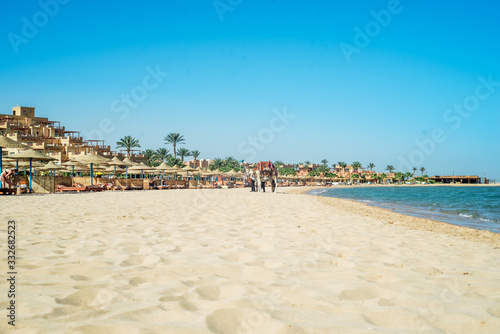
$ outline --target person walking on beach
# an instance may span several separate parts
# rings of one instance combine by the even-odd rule
[[[5,169],[0,175],[1,187],[4,188],[6,187],[6,184],[8,184],[10,189],[12,187],[12,183],[11,178],[17,171],[16,169]]]
[[[265,183],[267,182],[263,181],[261,183],[261,188],[264,193],[265,191]]]
[[[250,178],[251,192],[255,192],[256,191],[255,186],[255,180],[254,180],[251,178]]]

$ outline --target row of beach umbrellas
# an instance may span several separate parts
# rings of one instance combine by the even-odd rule
[[[196,169],[189,166],[182,168],[177,166],[171,167],[164,163],[156,167],[151,167],[141,163],[134,162],[127,157],[122,161],[116,157],[110,159],[94,154],[88,154],[58,165],[50,160],[58,160],[37,151],[31,149],[27,146],[0,134],[0,157],[2,156],[2,148],[14,148],[22,151],[6,157],[5,161],[13,167],[13,161],[16,162],[16,168],[23,167],[29,167],[30,176],[29,181],[29,189],[32,190],[32,169],[35,168],[41,170],[53,172],[71,169],[71,172],[88,170],[83,165],[90,165],[90,175],[94,176],[94,168],[107,173],[126,173],[127,177],[129,172],[134,174],[141,173],[142,178],[145,172],[149,174],[162,171],[163,179],[165,174],[181,174],[186,173],[186,178],[189,178],[189,173],[196,173],[200,177],[215,176],[240,177],[245,173],[233,171],[227,173],[223,173],[219,170],[213,171],[206,171],[199,168]],[[0,171],[2,169],[2,159],[0,158]],[[46,164],[43,164],[39,161],[50,161]],[[117,166],[125,166],[124,170]],[[107,168],[101,166],[107,164]],[[91,183],[92,185],[93,179],[91,176]]]

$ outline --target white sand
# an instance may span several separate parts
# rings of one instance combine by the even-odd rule
[[[224,190],[176,190],[113,192],[32,196],[5,196],[1,198],[2,237],[0,262],[4,276],[6,271],[6,219],[16,219],[18,228],[17,333],[405,333],[500,333],[500,235],[429,222],[437,226],[425,232],[425,221],[345,201],[294,194],[251,193],[246,189]],[[9,329],[7,322],[6,280],[0,281],[0,332]]]

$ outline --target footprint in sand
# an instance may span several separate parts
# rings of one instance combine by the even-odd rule
[[[254,250],[267,251],[274,250],[275,246],[271,243],[261,239],[251,239],[249,243],[244,244],[245,248]]]
[[[149,266],[156,263],[160,261],[162,259],[158,256],[131,256],[123,261],[122,261],[120,265],[125,266],[138,266],[140,265],[145,266]]]
[[[419,317],[418,315],[404,310],[392,309],[389,311],[380,311],[368,312],[365,314],[363,316],[367,322],[376,326],[387,328],[411,328],[411,327]]]
[[[83,288],[73,293],[62,299],[56,298],[56,303],[66,305],[81,306],[93,306],[105,304],[112,300],[117,294],[107,289],[99,289],[93,288],[87,287],[89,288]]]
[[[230,252],[230,253],[220,256],[220,258],[229,262],[237,262],[244,263],[252,261],[256,258],[254,255],[248,253],[238,252]]]
[[[362,288],[360,289],[351,289],[342,291],[339,297],[342,300],[347,300],[356,301],[372,299],[378,297],[379,297],[379,295],[374,289],[366,288]]]
[[[433,276],[442,275],[443,273],[443,272],[436,268],[432,267],[416,267],[418,268],[414,268],[413,271],[424,275]]]
[[[217,334],[222,334],[239,333],[241,324],[243,319],[243,314],[239,311],[235,309],[220,309],[215,311],[206,317],[205,321],[210,331]]]
[[[199,287],[195,290],[202,299],[214,301],[219,300],[234,299],[239,297],[246,292],[246,288],[244,286],[224,283],[224,284],[219,285],[203,286]]]

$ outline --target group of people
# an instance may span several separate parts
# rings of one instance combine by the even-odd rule
[[[7,168],[0,174],[1,188],[6,188],[6,185],[10,186],[7,188],[11,188],[12,186],[12,176],[16,174],[17,172],[17,170],[15,169],[11,169]]]

